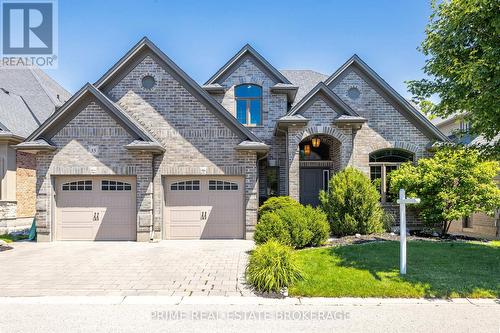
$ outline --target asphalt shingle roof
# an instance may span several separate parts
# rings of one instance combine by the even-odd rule
[[[312,70],[280,70],[281,73],[294,85],[299,87],[293,105],[301,101],[304,96],[316,86],[319,82],[324,81],[328,78],[328,75],[323,74]]]
[[[49,116],[72,95],[40,69],[36,68],[6,68],[0,67],[0,129],[5,132],[9,132],[22,137],[26,137],[42,124]]]

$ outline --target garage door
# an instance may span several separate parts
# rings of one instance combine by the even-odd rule
[[[61,240],[136,240],[136,181],[134,177],[64,177],[56,177],[56,239]]]
[[[165,215],[164,227],[166,239],[241,239],[244,235],[244,212],[243,208],[244,196],[244,177],[215,177],[205,176],[203,177],[167,177],[164,183],[165,191]]]

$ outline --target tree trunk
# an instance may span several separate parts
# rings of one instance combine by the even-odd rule
[[[442,236],[446,236],[448,233],[452,221],[444,221],[443,224],[442,232]]]

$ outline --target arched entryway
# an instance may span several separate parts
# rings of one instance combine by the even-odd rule
[[[332,174],[340,170],[341,166],[341,143],[338,139],[326,134],[314,134],[303,139],[299,144],[299,157],[300,191],[299,198],[301,204],[316,206],[319,204],[319,191],[328,189],[328,182]]]

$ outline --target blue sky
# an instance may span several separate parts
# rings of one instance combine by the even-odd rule
[[[199,83],[203,83],[246,43],[250,44],[278,69],[311,69],[330,75],[355,52],[363,59],[403,96],[409,97],[404,80],[422,78],[423,56],[416,49],[424,37],[424,31],[430,12],[430,6],[427,0],[409,1],[398,0],[356,1],[284,1],[272,0],[232,1],[102,0],[59,0],[59,68],[47,72],[71,92],[76,92],[85,82],[94,82],[142,37],[147,36],[183,69]]]

